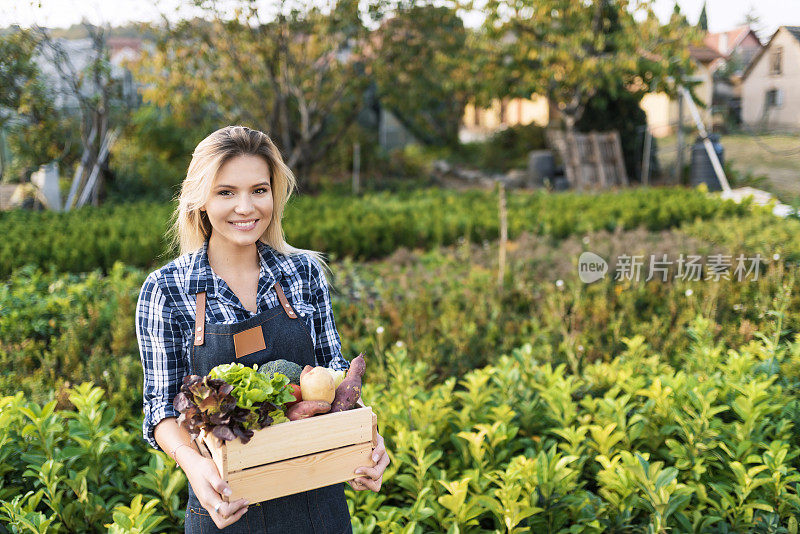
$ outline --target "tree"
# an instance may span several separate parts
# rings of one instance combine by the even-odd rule
[[[5,159],[5,151],[0,146],[0,179],[22,179],[41,164],[54,160],[70,163],[74,155],[74,148],[69,141],[69,120],[54,107],[54,96],[49,89],[34,59],[39,49],[37,40],[31,31],[15,28],[0,35],[0,130],[8,131],[8,143],[12,158],[10,162]]]
[[[256,0],[238,0],[222,3],[213,0],[199,3],[208,20],[190,20],[162,27],[157,49],[143,60],[138,71],[139,78],[150,87],[143,93],[146,100],[171,109],[188,125],[198,113],[217,124],[244,123],[270,133],[290,166],[301,179],[341,140],[360,110],[368,80],[364,72],[370,61],[363,48],[366,30],[360,20],[357,0],[340,0],[329,14],[312,5],[277,2],[259,9]],[[262,13],[273,12],[271,20],[263,20]]]
[[[765,29],[761,19],[755,7],[751,4],[747,12],[742,19],[740,23],[741,25],[745,25],[755,32],[758,37],[763,40],[764,36],[763,35]]]
[[[27,31],[20,29],[16,29],[8,33],[0,34],[0,111],[0,129],[12,118],[12,110],[18,109],[26,91],[39,75],[39,71],[33,59],[36,49],[36,44]]]
[[[708,31],[708,27],[707,8],[706,2],[704,2],[701,12],[699,16],[698,22],[697,26],[701,31],[706,32]]]
[[[378,49],[373,71],[378,85],[380,102],[392,110],[402,124],[421,142],[431,145],[457,145],[459,126],[468,97],[469,61],[467,53],[467,31],[454,8],[427,4],[400,6],[376,31],[373,39]]]
[[[108,152],[105,147],[111,143],[116,136],[117,126],[123,122],[129,110],[128,102],[123,98],[120,84],[112,75],[109,51],[104,28],[83,22],[90,39],[87,65],[76,65],[61,40],[52,37],[50,30],[35,25],[34,31],[39,41],[45,59],[53,65],[61,82],[61,95],[68,111],[76,112],[79,123],[78,130],[82,152],[81,161],[65,205],[67,210],[74,205],[80,205],[89,197],[94,205],[99,204],[104,187],[101,169],[107,165]],[[69,109],[74,103],[76,109]]]
[[[687,45],[695,36],[673,16],[668,24],[662,25],[654,14],[650,0],[633,3],[628,0],[599,0],[589,3],[582,0],[489,0],[488,13],[483,27],[488,50],[487,57],[496,67],[489,77],[491,90],[495,97],[513,96],[526,98],[535,93],[543,95],[561,112],[567,131],[573,133],[576,122],[582,115],[588,101],[600,90],[606,90],[612,97],[618,90],[632,90],[639,93],[660,90],[675,94],[676,86],[692,68]]]

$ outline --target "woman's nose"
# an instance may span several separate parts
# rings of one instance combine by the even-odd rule
[[[249,213],[252,209],[253,204],[251,198],[250,200],[249,195],[242,195],[239,199],[236,206],[236,211],[240,213]]]

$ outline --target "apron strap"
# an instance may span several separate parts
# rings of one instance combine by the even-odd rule
[[[205,312],[206,302],[206,292],[201,292],[196,295],[196,316],[194,334],[194,345],[199,346],[203,345],[204,339]]]
[[[288,301],[281,287],[279,282],[276,282],[274,286],[279,299],[281,305],[289,318],[294,319],[298,318]]]

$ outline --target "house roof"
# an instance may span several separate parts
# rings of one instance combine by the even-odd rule
[[[716,59],[722,57],[717,51],[705,45],[689,45],[690,56],[697,61],[704,63],[710,63]]]
[[[140,50],[142,47],[142,38],[108,37],[106,40],[107,45],[112,52],[114,52],[125,48],[129,48],[135,50]]]
[[[753,68],[758,62],[762,56],[770,47],[777,34],[783,29],[786,29],[800,44],[800,26],[780,26],[771,37],[769,41],[753,59],[744,72],[742,76],[742,82],[746,79]]]
[[[794,38],[800,42],[800,26],[785,26],[785,27]]]
[[[760,44],[758,37],[749,25],[743,25],[726,32],[711,33],[707,33],[704,39],[704,44],[720,53],[720,55],[727,58],[751,32],[756,40]],[[723,39],[721,39],[725,36],[726,45],[724,51],[721,46]]]

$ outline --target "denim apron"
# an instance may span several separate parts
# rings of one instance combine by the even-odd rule
[[[196,320],[190,366],[190,373],[205,376],[216,365],[235,362],[249,366],[279,359],[291,361],[302,366],[316,364],[313,342],[307,328],[285,296],[279,282],[275,282],[274,288],[280,301],[278,306],[262,311],[246,320],[235,324],[210,324],[205,321],[205,292],[197,293]],[[342,482],[329,486],[257,503],[250,503],[248,512],[233,524],[221,530],[217,528],[207,511],[203,508],[190,485],[185,521],[185,533],[204,534],[221,532],[236,534],[254,533],[297,534],[339,534],[352,532],[349,512]],[[246,341],[247,349],[242,350],[242,338]]]

